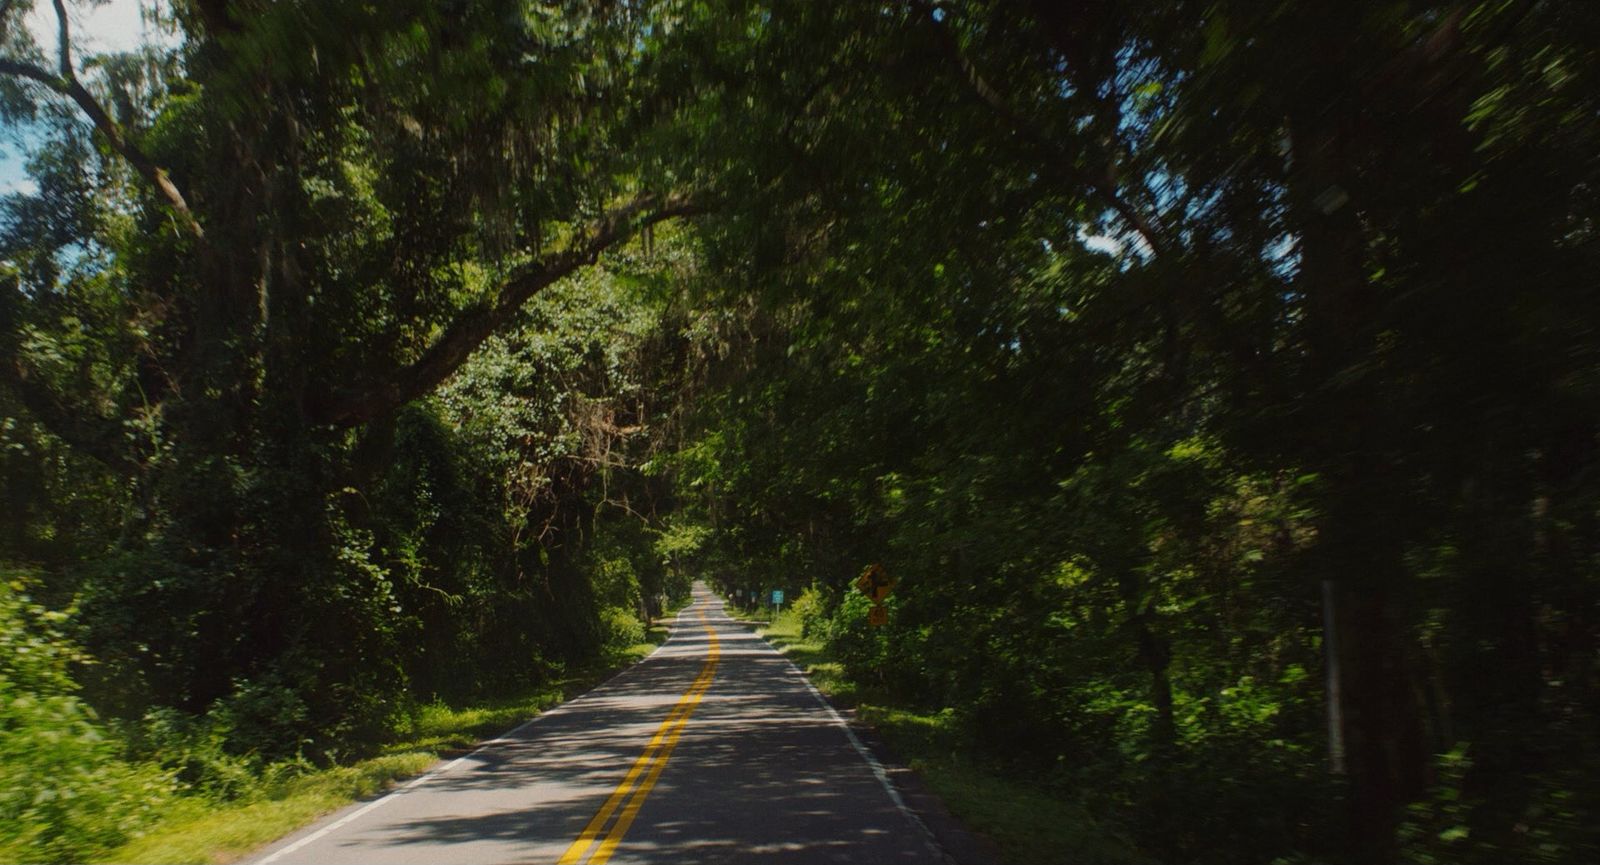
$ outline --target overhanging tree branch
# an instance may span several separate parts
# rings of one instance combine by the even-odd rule
[[[0,59],[0,73],[36,81],[56,93],[72,100],[103,136],[112,150],[124,158],[158,193],[174,210],[187,231],[197,238],[204,238],[204,232],[182,193],[172,181],[165,170],[127,138],[122,129],[80,81],[73,68],[70,46],[70,25],[63,0],[53,0],[58,22],[58,72],[54,74],[35,64],[11,59]]]
[[[70,26],[65,7],[64,0],[53,0],[54,9],[57,17],[58,27],[58,62],[61,76],[65,80],[75,80],[75,74],[71,65],[70,42]]]
[[[516,269],[491,300],[472,306],[460,313],[418,359],[378,385],[358,390],[336,391],[306,400],[306,413],[315,421],[340,426],[355,426],[383,416],[428,393],[450,376],[490,335],[509,324],[519,309],[534,295],[551,284],[596,261],[603,251],[632,237],[637,231],[665,220],[704,213],[708,209],[685,196],[670,196],[664,199],[645,194],[613,210],[594,223],[563,250]]]

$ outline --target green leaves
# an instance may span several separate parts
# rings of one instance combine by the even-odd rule
[[[16,571],[3,571],[0,586],[0,856],[12,861],[80,862],[122,843],[153,820],[172,790],[171,779],[152,767],[125,763],[93,712],[76,695],[78,687],[69,674],[69,665],[90,660],[59,631],[66,616],[44,610],[21,593],[25,585]]]
[[[1600,19],[1583,3],[1376,4],[1362,11],[1260,2],[1089,4],[962,2],[892,5],[696,0],[630,3],[231,4],[223,19],[194,7],[179,58],[98,66],[124,132],[191,199],[206,236],[183,232],[154,176],[57,92],[6,76],[0,114],[41,124],[33,192],[0,203],[3,297],[5,557],[45,563],[47,585],[117,674],[90,688],[105,705],[168,704],[192,715],[238,707],[226,739],[276,751],[366,738],[404,712],[410,691],[493,687],[505,656],[536,672],[622,642],[694,573],[804,596],[808,629],[829,634],[853,674],[989,736],[994,760],[1058,786],[1095,790],[1104,815],[1173,861],[1396,858],[1390,820],[1409,796],[1438,801],[1399,842],[1414,860],[1552,858],[1584,845],[1585,791],[1538,742],[1593,751],[1598,364],[1594,348]],[[1361,760],[1342,789],[1327,780],[1330,644],[1348,653],[1343,717]],[[846,581],[878,560],[901,580],[890,625],[871,627]],[[692,230],[645,223],[674,188],[704,189],[718,208]],[[1435,760],[1448,790],[1424,795],[1429,755],[1461,739],[1485,757]],[[22,710],[71,715],[43,683]],[[7,70],[41,55],[11,30]],[[115,474],[83,464],[61,441],[102,458]],[[1341,826],[1341,803],[1373,818]]]

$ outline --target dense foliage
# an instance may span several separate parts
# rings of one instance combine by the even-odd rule
[[[119,837],[105,813],[137,823],[104,759],[155,763],[175,781],[225,798],[275,762],[322,764],[373,747],[431,698],[458,699],[534,683],[641,639],[646,621],[687,589],[687,576],[669,568],[668,522],[650,498],[666,491],[638,470],[670,423],[640,414],[671,402],[680,373],[663,368],[670,257],[639,254],[530,298],[687,206],[675,190],[641,180],[631,150],[648,127],[631,82],[645,20],[632,8],[492,2],[455,4],[175,3],[162,24],[179,37],[135,56],[81,56],[61,2],[59,40],[38,40],[22,24],[32,2],[0,6],[0,112],[25,133],[33,182],[0,202],[0,357],[7,386],[0,394],[5,534],[0,557],[37,570],[30,596],[65,615],[58,629],[92,660],[46,682],[7,672],[7,748],[64,735],[59,761],[81,761],[84,783],[36,793],[102,827],[100,847]],[[83,859],[72,821],[7,799],[4,844],[20,858]],[[90,705],[122,732],[96,742]]]
[[[7,861],[82,861],[92,852],[120,842],[142,825],[171,791],[171,780],[155,766],[127,764],[93,711],[78,697],[68,666],[85,660],[58,629],[65,614],[36,606],[26,596],[28,574],[0,571],[0,687],[0,790],[0,859]]]
[[[35,2],[0,2],[0,115],[30,142],[32,185],[0,201],[0,560],[22,568],[0,600],[8,635],[0,670],[8,744],[58,730],[57,747],[29,752],[106,781],[84,812],[122,810],[117,797],[185,785],[220,795],[273,761],[328,762],[376,742],[426,699],[502,690],[630,642],[699,569],[733,592],[786,587],[853,676],[957,721],[982,757],[1071,797],[1169,861],[1583,861],[1596,853],[1600,766],[1600,372],[1596,353],[1600,15],[1588,5],[1525,0],[1316,4],[1211,0],[1116,3],[412,0],[380,4],[186,0],[156,7],[173,41],[129,56],[76,54],[65,2],[53,40],[21,26]],[[0,801],[0,852],[66,860],[133,828],[46,814],[16,797]],[[873,561],[899,579],[887,627],[871,627],[851,580]],[[5,771],[76,775],[8,757]]]
[[[1301,854],[1358,861],[1585,861],[1596,850],[1596,535],[1595,197],[1597,95],[1594,9],[1571,4],[973,3],[773,4],[734,91],[767,110],[727,131],[729,199],[759,202],[717,227],[745,254],[717,262],[731,307],[749,306],[746,373],[703,402],[703,435],[685,454],[725,558],[729,588],[819,586],[829,611],[815,620],[863,682],[883,683],[930,710],[953,709],[978,748],[1129,828],[1148,852],[1178,861],[1261,861]],[[888,627],[872,630],[850,582],[871,561],[900,578]]]

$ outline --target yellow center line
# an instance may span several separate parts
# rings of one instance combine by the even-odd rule
[[[557,865],[574,865],[582,860],[624,799],[628,800],[611,829],[589,860],[592,865],[602,865],[607,862],[626,833],[665,766],[692,712],[712,683],[720,654],[719,641],[702,608],[697,612],[708,635],[709,649],[702,670],[688,690],[682,695],[623,779],[559,860]]]

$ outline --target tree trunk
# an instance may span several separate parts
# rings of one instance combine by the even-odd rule
[[[1308,98],[1306,115],[1290,119],[1294,169],[1290,181],[1299,215],[1302,259],[1297,287],[1304,298],[1309,357],[1301,446],[1306,464],[1319,469],[1323,479],[1317,557],[1329,582],[1333,654],[1327,661],[1339,674],[1330,714],[1339,716],[1348,777],[1351,854],[1358,862],[1375,864],[1393,861],[1399,808],[1425,791],[1429,761],[1410,660],[1410,629],[1403,602],[1409,577],[1403,558],[1402,522],[1386,510],[1404,501],[1403,474],[1386,449],[1396,438],[1382,410],[1382,378],[1372,369],[1381,303],[1364,272],[1364,245],[1356,205],[1350,202],[1349,142],[1337,116]]]
[[[1339,632],[1341,620],[1337,610],[1338,584],[1332,580],[1322,580],[1321,585],[1324,622],[1323,648],[1325,665],[1326,709],[1328,736],[1329,771],[1335,775],[1345,775],[1347,770],[1343,707],[1343,669],[1341,663]]]
[[[1337,653],[1329,659],[1341,669],[1341,704],[1334,707],[1341,720],[1345,765],[1350,787],[1351,854],[1354,861],[1370,864],[1394,861],[1395,833],[1401,807],[1421,795],[1427,787],[1427,752],[1409,657],[1409,630],[1399,614],[1393,589],[1364,581],[1332,581]]]
[[[1176,737],[1172,690],[1168,670],[1171,659],[1170,642],[1152,626],[1153,615],[1148,609],[1144,581],[1137,573],[1125,569],[1118,581],[1119,590],[1128,612],[1128,625],[1132,630],[1136,643],[1138,660],[1150,677],[1150,699],[1157,713],[1151,731],[1151,743],[1157,754],[1168,755],[1175,744]]]

